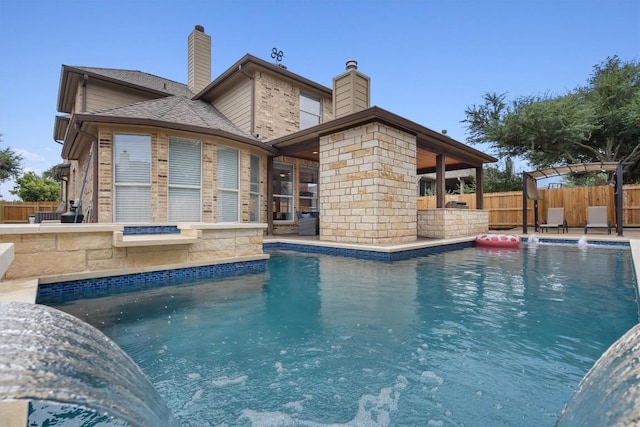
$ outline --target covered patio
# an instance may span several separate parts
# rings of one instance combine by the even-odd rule
[[[416,175],[426,173],[436,173],[437,210],[445,210],[445,175],[447,171],[473,168],[476,172],[477,194],[477,209],[482,211],[482,164],[498,161],[495,158],[463,144],[445,135],[377,107],[371,107],[272,141],[272,146],[278,150],[278,155],[314,161],[319,163],[319,185],[320,241],[371,244],[393,244],[414,242],[419,236],[416,198],[418,193]],[[267,199],[273,200],[273,164],[275,156],[269,156],[267,174],[269,185]],[[268,219],[269,235],[273,232],[273,217]]]

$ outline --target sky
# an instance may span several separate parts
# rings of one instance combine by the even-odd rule
[[[615,54],[627,61],[640,61],[640,0],[406,0],[402,1],[362,0],[265,0],[259,1],[173,0],[0,0],[0,148],[10,147],[23,156],[24,170],[39,173],[61,162],[61,145],[52,139],[62,65],[100,67],[138,70],[183,83],[187,82],[187,36],[198,24],[212,37],[212,80],[248,53],[268,61],[274,47],[284,52],[282,63],[291,71],[330,88],[334,77],[344,72],[347,59],[358,60],[358,70],[371,77],[371,103],[436,131],[447,130],[448,136],[466,143],[465,108],[482,103],[482,95],[488,92],[508,93],[508,98],[541,94],[560,95],[586,83],[594,67]],[[16,200],[9,192],[13,182],[0,183],[0,199]],[[488,146],[474,146],[493,155]]]

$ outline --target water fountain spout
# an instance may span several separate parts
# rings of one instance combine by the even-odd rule
[[[112,341],[98,330],[73,316],[47,306],[14,302],[0,302],[0,349],[0,400],[23,400],[52,403],[86,409],[124,422],[132,426],[156,426],[179,427],[178,423],[158,393],[141,370],[129,356]]]

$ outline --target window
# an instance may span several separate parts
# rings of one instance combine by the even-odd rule
[[[114,140],[114,222],[151,222],[151,137],[147,135],[138,135],[116,134]]]
[[[260,161],[260,157],[252,154],[250,157],[250,189],[249,212],[249,222],[260,222],[260,178],[261,174]]]
[[[274,194],[272,211],[274,220],[288,221],[292,221],[294,209],[293,202],[293,165],[281,163],[274,163],[273,190]]]
[[[239,222],[239,181],[239,151],[231,148],[218,146],[217,155],[217,211],[218,215],[217,222]]]
[[[168,220],[172,222],[201,222],[201,145],[199,141],[193,141],[175,138],[170,138],[169,143],[168,180]]]
[[[300,129],[303,129],[317,125],[321,122],[321,105],[320,98],[308,94],[300,93]]]
[[[299,211],[305,213],[318,211],[318,169],[308,168],[304,167],[300,169],[299,182]]]

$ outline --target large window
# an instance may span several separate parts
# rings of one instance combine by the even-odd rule
[[[217,222],[239,222],[239,204],[240,200],[239,193],[239,185],[240,181],[239,176],[239,151],[231,148],[218,146],[217,155]]]
[[[299,211],[303,213],[314,212],[318,212],[318,169],[302,167],[300,170],[299,179]]]
[[[282,163],[274,163],[273,190],[274,193],[272,211],[273,219],[277,221],[292,221],[293,219],[294,205],[293,192],[293,165]]]
[[[300,103],[300,129],[303,129],[317,125],[321,122],[321,102],[320,98],[301,92],[299,101]]]
[[[151,137],[147,135],[116,134],[114,140],[114,222],[124,223],[139,222],[151,222]]]
[[[250,189],[249,212],[249,222],[260,222],[260,187],[261,189],[260,180],[261,172],[260,161],[260,157],[252,154],[250,157]]]
[[[201,145],[200,141],[193,141],[175,138],[170,138],[169,143],[168,184],[168,220],[172,222],[199,222],[201,218]]]

